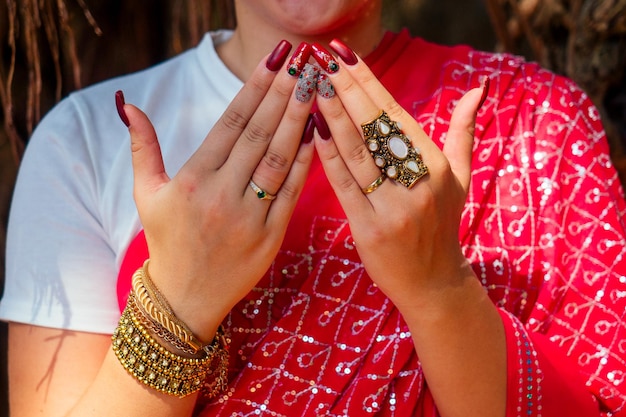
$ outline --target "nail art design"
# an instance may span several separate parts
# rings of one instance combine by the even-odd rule
[[[124,124],[128,127],[130,127],[130,123],[126,113],[124,109],[125,99],[122,91],[118,90],[115,94],[115,99],[117,111],[120,118]]]
[[[311,47],[307,42],[302,42],[295,51],[290,60],[287,69],[288,73],[293,76],[299,76],[300,73],[309,59],[311,54]]]
[[[310,46],[313,52],[313,56],[315,59],[326,72],[331,73],[337,72],[339,70],[339,66],[337,62],[334,58],[332,54],[319,44],[315,43]]]
[[[335,91],[330,79],[326,73],[320,73],[317,80],[317,91],[319,95],[324,98],[331,98],[335,96]]]
[[[320,71],[318,67],[307,63],[304,67],[300,73],[296,86],[296,99],[302,102],[308,102],[314,94],[318,80],[318,76],[320,75]]]

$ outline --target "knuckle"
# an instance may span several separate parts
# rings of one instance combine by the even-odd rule
[[[290,164],[288,158],[284,155],[269,148],[263,159],[264,163],[269,167],[274,170],[281,172],[285,172],[289,168]]]
[[[401,105],[397,102],[394,100],[390,100],[392,101],[387,102],[383,107],[389,116],[391,120],[398,120],[404,116],[405,112],[405,111]]]
[[[276,83],[273,89],[274,93],[277,94],[282,101],[286,101],[286,99],[290,98],[293,90],[293,86],[294,85],[277,82],[279,83]]]
[[[289,200],[295,200],[298,196],[300,190],[290,182],[285,182],[282,186],[280,190],[281,194]]]
[[[371,162],[372,158],[370,153],[364,145],[361,143],[351,150],[348,156],[351,160],[360,165],[362,164]]]
[[[324,118],[328,121],[332,123],[334,123],[342,120],[342,118],[346,116],[346,113],[343,107],[339,106],[334,106],[324,111]]]
[[[356,91],[357,91],[361,88],[354,79],[350,78],[350,79],[346,80],[341,89],[342,89],[343,93],[347,95],[351,94]]]
[[[246,126],[249,120],[242,114],[236,110],[232,109],[227,111],[223,114],[222,119],[224,126],[228,129],[232,131],[239,132],[243,130]]]
[[[265,95],[271,83],[265,78],[253,77],[248,80],[247,84],[253,91],[256,95],[261,96]]]
[[[258,143],[265,144],[269,142],[273,136],[272,133],[265,128],[261,125],[254,123],[249,123],[243,131],[243,135],[245,139],[252,143]]]
[[[176,182],[180,190],[184,195],[188,196],[193,195],[196,190],[200,187],[200,182],[197,176],[193,174],[186,170],[181,170],[176,176]]]
[[[348,193],[352,191],[357,188],[359,188],[360,193],[360,189],[353,178],[350,176],[341,176],[343,177],[337,179],[335,183],[335,185],[340,192],[343,193]]]

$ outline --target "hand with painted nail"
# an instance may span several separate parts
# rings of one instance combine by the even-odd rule
[[[305,179],[313,153],[311,123],[308,119],[312,102],[298,81],[310,77],[313,84],[318,75],[306,73],[304,66],[308,60],[309,46],[304,43],[298,47],[287,65],[283,66],[290,48],[288,43],[282,41],[265,62],[261,63],[195,153],[173,178],[169,178],[163,165],[156,133],[147,116],[137,108],[125,103],[120,91],[117,97],[121,119],[129,126],[135,179],[134,195],[147,240],[150,256],[149,272],[180,318],[207,340],[211,339],[218,324],[237,301],[246,295],[265,272],[276,255]]]
[[[406,303],[405,297],[422,288],[443,285],[471,273],[461,252],[458,236],[459,221],[469,183],[474,117],[487,86],[471,90],[459,103],[451,121],[445,147],[442,151],[435,145],[412,117],[400,107],[369,70],[345,44],[335,41],[330,45],[345,62],[340,71],[332,55],[319,45],[313,45],[313,53],[336,89],[336,97],[327,100],[317,99],[318,107],[329,127],[327,138],[317,142],[317,148],[331,183],[348,216],[357,248],[370,275],[396,303]]]
[[[450,121],[444,149],[440,150],[419,125],[394,99],[367,67],[345,44],[334,40],[330,45],[341,58],[340,69],[330,54],[321,45],[313,45],[314,55],[332,82],[336,95],[329,99],[317,99],[319,112],[314,115],[317,128],[316,148],[328,178],[347,216],[357,251],[369,276],[400,310],[408,325],[433,395],[445,399],[440,408],[454,416],[468,409],[484,410],[480,415],[503,409],[506,374],[504,341],[499,316],[463,254],[459,240],[459,224],[469,186],[475,116],[488,89],[488,81],[466,93],[458,103]],[[488,393],[489,403],[478,400],[479,396],[459,395],[458,386],[450,382],[449,375],[456,375],[454,380],[477,384],[474,373],[467,369],[480,369],[484,374],[482,392]],[[456,349],[458,342],[468,346],[467,350]],[[487,360],[491,360],[489,368],[482,368]]]

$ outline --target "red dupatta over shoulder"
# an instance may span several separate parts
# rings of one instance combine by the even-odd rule
[[[500,308],[507,336],[508,361],[507,416],[626,416],[626,326],[623,319],[626,309],[626,207],[618,180],[611,163],[599,116],[585,95],[570,82],[510,55],[477,52],[465,47],[449,48],[431,44],[402,33],[388,35],[366,61],[402,106],[414,116],[437,144],[443,145],[452,109],[465,92],[479,85],[480,77],[491,76],[490,95],[478,113],[471,188],[462,218],[460,237],[465,253],[495,304]],[[397,310],[369,279],[356,253],[347,220],[328,183],[319,161],[315,161],[282,247],[267,274],[223,321],[232,338],[229,388],[224,394],[199,408],[201,417],[262,415],[281,416],[437,416],[436,408],[430,395],[408,329]],[[120,272],[118,292],[121,309],[129,291],[130,277],[149,255],[141,232],[130,246]]]

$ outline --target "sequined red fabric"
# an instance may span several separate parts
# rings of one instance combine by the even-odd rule
[[[388,36],[367,61],[404,108],[414,115],[435,142],[443,144],[452,109],[466,91],[479,85],[481,76],[491,76],[490,94],[478,115],[471,187],[463,215],[460,236],[464,251],[501,314],[507,334],[508,363],[507,416],[626,416],[626,237],[626,204],[610,159],[599,116],[586,97],[574,84],[510,55],[478,53],[464,47],[446,48],[411,39],[406,32]],[[199,407],[199,416],[438,416],[415,353],[408,328],[390,301],[372,284],[357,256],[347,222],[319,163],[315,162],[279,255],[261,282],[227,317],[224,323],[232,337],[229,390],[221,397]],[[120,273],[118,293],[123,306],[130,276],[148,255],[142,233],[130,247]]]

